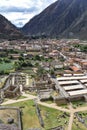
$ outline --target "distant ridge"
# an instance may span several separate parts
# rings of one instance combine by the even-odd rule
[[[31,19],[22,29],[23,32],[28,35],[39,35],[43,34],[47,35],[51,37],[56,37],[63,38],[61,37],[68,38],[76,38],[87,39],[87,0],[59,0],[57,1],[48,7],[42,12],[38,15]]]
[[[23,36],[21,32],[9,21],[4,17],[5,16],[0,15],[0,38],[4,38],[8,39],[13,38],[21,38],[19,37]]]

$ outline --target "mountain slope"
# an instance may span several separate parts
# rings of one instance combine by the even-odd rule
[[[79,37],[83,39],[85,38],[87,39],[87,7],[87,0],[59,0],[57,1],[51,5],[38,15],[31,19],[22,29],[22,31],[26,34],[31,35],[35,34],[36,35],[45,33],[44,34],[51,36],[66,37],[79,38]]]
[[[22,36],[22,34],[11,22],[7,20],[4,16],[0,15],[0,38],[9,38],[7,39],[12,38],[18,38]]]

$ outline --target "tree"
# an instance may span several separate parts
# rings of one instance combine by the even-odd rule
[[[20,62],[15,62],[14,64],[15,70],[17,70],[21,68],[21,66]]]
[[[0,58],[0,63],[4,61],[2,60],[4,59]]]
[[[45,72],[45,70],[41,67],[39,67],[37,71],[38,76],[41,77]]]
[[[20,61],[24,61],[24,57],[20,56],[19,59]]]
[[[34,59],[40,61],[41,61],[41,59],[39,55],[36,55]]]
[[[4,58],[3,61],[7,63],[10,63],[12,61],[10,59],[6,58]]]

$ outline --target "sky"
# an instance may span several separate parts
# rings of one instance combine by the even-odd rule
[[[31,18],[38,14],[48,6],[52,3],[56,1],[57,0],[0,0],[0,14],[2,14],[4,16],[15,25],[18,27],[20,27],[24,26],[24,24],[28,22]]]

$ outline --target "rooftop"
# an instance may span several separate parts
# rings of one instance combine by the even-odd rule
[[[66,91],[78,89],[82,89],[85,88],[81,85],[72,85],[68,86],[64,86],[64,88]]]
[[[72,91],[68,92],[69,95],[72,96],[80,95],[87,94],[87,89],[82,90]]]
[[[73,81],[60,81],[59,83],[60,85],[69,84],[76,84],[80,83],[76,80],[71,80]]]

